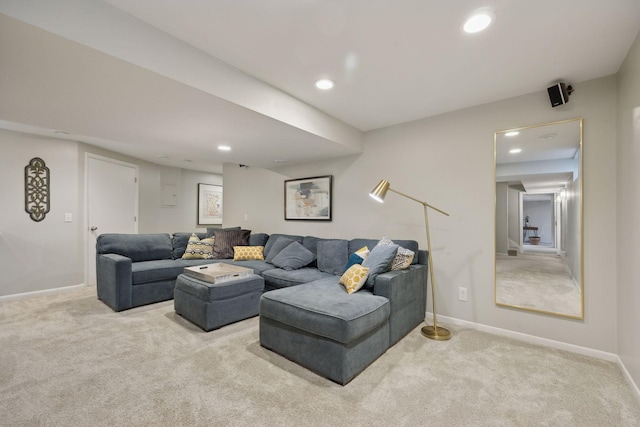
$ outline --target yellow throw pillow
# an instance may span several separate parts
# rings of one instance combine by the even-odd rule
[[[363,287],[368,277],[369,273],[369,268],[363,267],[361,265],[355,264],[350,267],[341,277],[339,283],[345,286],[347,293],[351,294],[357,291]]]
[[[264,251],[264,246],[233,246],[234,254],[233,261],[252,260],[264,260],[263,249]]]
[[[355,251],[356,254],[360,256],[363,260],[367,258],[370,253],[370,251],[367,246],[365,246]]]
[[[213,252],[214,238],[207,238],[200,240],[194,232],[189,239],[184,255],[183,254],[182,259],[213,259]]]

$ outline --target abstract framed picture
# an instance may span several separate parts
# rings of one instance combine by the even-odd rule
[[[299,220],[332,221],[332,175],[298,179],[285,180],[284,185],[284,208],[285,220]]]
[[[197,226],[218,225],[222,225],[223,205],[223,186],[200,183],[198,184],[198,199],[197,213],[198,211],[197,222]]]

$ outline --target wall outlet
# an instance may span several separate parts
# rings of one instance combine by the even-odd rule
[[[245,222],[248,221],[248,214],[245,213],[244,216],[244,220]]]
[[[459,287],[459,300],[463,301],[467,301],[467,288],[465,287]]]
[[[67,222],[72,222],[72,214],[70,213],[65,213],[64,221]]]

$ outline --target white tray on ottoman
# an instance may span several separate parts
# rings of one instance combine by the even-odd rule
[[[222,283],[248,276],[254,273],[253,269],[222,263],[214,263],[200,266],[186,267],[183,272],[188,276],[193,277],[212,284],[218,283]]]

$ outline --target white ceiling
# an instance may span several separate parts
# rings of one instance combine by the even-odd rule
[[[519,129],[517,135],[507,136],[507,131],[496,132],[495,143],[496,182],[507,182],[511,185],[522,184],[526,192],[531,193],[541,192],[545,193],[558,192],[579,176],[579,170],[581,139],[581,124],[579,120],[566,121]],[[521,149],[519,153],[509,153],[513,149]]]
[[[640,0],[519,0],[448,0],[276,0],[102,0],[0,0],[1,12],[47,31],[10,22],[12,29],[1,28],[0,54],[20,63],[9,65],[0,57],[0,122],[26,127],[70,130],[74,139],[85,140],[132,155],[160,163],[183,167],[186,154],[203,162],[193,169],[212,170],[224,160],[272,168],[277,158],[293,163],[334,157],[360,152],[357,130],[365,131],[542,90],[559,80],[572,84],[616,73],[640,28]],[[213,90],[206,86],[219,77],[198,69],[178,56],[178,40],[185,52],[192,48],[231,65],[234,72],[254,80],[244,85],[225,84]],[[460,31],[464,20],[475,9],[488,6],[494,10],[497,20],[487,31],[470,36]],[[271,88],[271,95],[262,97],[263,109],[253,107],[259,95],[232,95],[260,85]],[[337,86],[330,92],[319,92],[312,84],[319,76],[334,79]],[[166,52],[152,50],[150,28],[163,35]],[[235,150],[223,156],[211,147],[228,138]],[[63,88],[45,88],[53,75],[62,81]],[[99,30],[111,32],[110,40],[99,40]],[[339,127],[345,138],[322,130]],[[76,101],[70,105],[59,89]],[[11,35],[14,29],[30,40]],[[169,35],[176,39],[176,44],[166,42]]]

